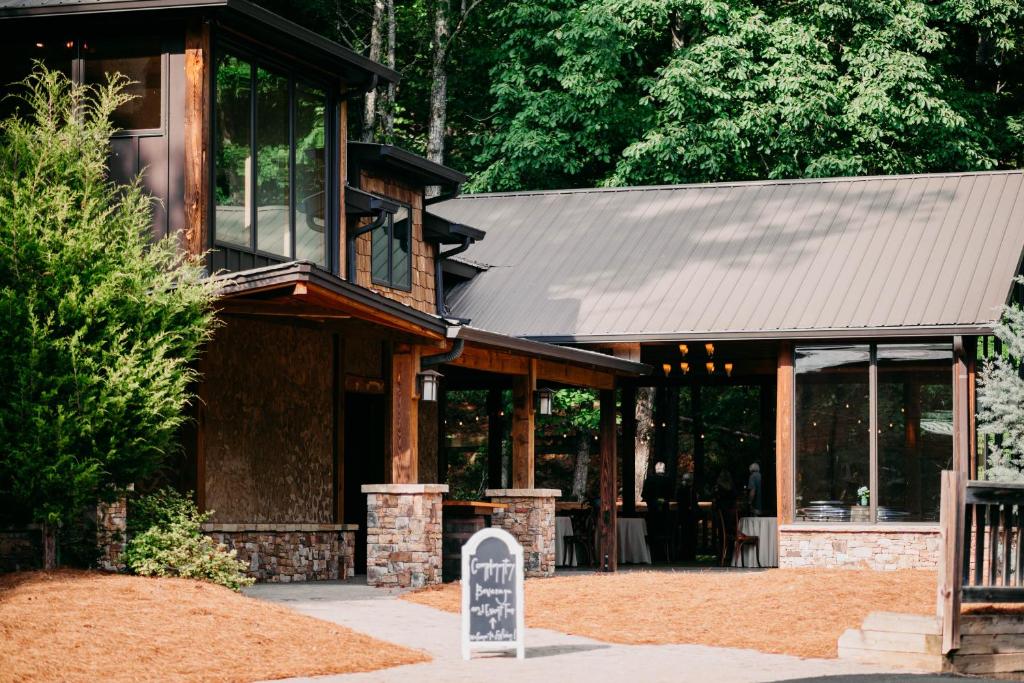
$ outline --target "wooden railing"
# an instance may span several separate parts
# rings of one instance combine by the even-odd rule
[[[943,653],[960,647],[960,615],[962,603],[1024,602],[1024,545],[1021,541],[1024,530],[1024,484],[967,481],[964,472],[943,471],[942,476],[942,494],[940,524],[942,529],[943,549],[939,564],[938,613],[942,623]]]

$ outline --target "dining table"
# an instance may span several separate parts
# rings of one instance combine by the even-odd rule
[[[577,551],[574,547],[572,555],[568,564],[565,561],[565,537],[574,535],[573,525],[571,517],[565,516],[555,516],[555,566],[577,566],[578,560],[576,556]]]
[[[618,558],[619,563],[640,564],[651,564],[651,555],[647,540],[647,528],[645,519],[638,517],[618,517],[617,522]]]
[[[778,522],[777,517],[758,517],[742,517],[739,521],[739,530],[742,534],[750,536],[757,536],[759,540],[758,553],[755,557],[755,548],[753,544],[744,545],[740,555],[734,555],[732,561],[732,567],[758,567],[758,560],[761,567],[778,567]]]

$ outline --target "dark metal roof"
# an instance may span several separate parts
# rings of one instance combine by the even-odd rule
[[[326,66],[342,67],[349,82],[367,84],[374,78],[397,83],[401,74],[246,0],[0,0],[0,20],[36,17],[58,17],[72,15],[91,15],[109,13],[125,14],[135,12],[212,10],[232,26],[238,25],[257,30],[261,38],[281,46],[283,50],[304,56],[312,56]]]
[[[453,339],[461,338],[470,343],[502,349],[534,357],[559,361],[595,368],[621,375],[645,375],[651,369],[645,365],[582,349],[569,348],[497,334],[454,323],[442,317],[422,312],[330,274],[309,261],[293,261],[249,270],[215,275],[212,279],[219,283],[218,292],[221,297],[234,297],[257,293],[298,283],[310,283],[345,297],[354,303],[369,307],[418,327],[427,332]]]
[[[929,175],[753,182],[463,196],[431,207],[432,213],[487,229],[488,239],[470,248],[465,257],[493,266],[455,289],[447,300],[452,313],[490,331],[558,342],[593,342],[732,338],[771,339],[805,337],[906,336],[986,333],[1006,301],[1024,249],[1024,173],[1012,171]]]
[[[357,167],[396,172],[407,176],[425,185],[459,185],[467,180],[467,176],[455,170],[395,146],[375,143],[354,142],[350,141],[347,146],[350,162]],[[353,178],[357,178],[357,174],[350,174]]]

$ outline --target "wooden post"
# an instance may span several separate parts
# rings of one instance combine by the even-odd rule
[[[344,416],[345,402],[344,339],[342,335],[336,333],[332,335],[333,349],[333,416],[334,438],[333,442],[334,468],[334,520],[336,524],[344,523],[344,502],[345,480],[344,461],[345,421]]]
[[[976,421],[977,407],[976,399],[977,381],[977,337],[970,337],[965,341],[967,382],[967,425],[969,455],[968,462],[968,479],[977,479],[979,475],[978,450]]]
[[[391,357],[391,484],[418,483],[418,407],[417,376],[419,365],[419,353],[417,347],[408,345],[396,345]]]
[[[527,374],[515,376],[513,382],[512,456],[512,488],[523,489],[534,489],[535,412],[534,403],[534,395],[536,388],[536,379],[537,361],[531,358],[528,363]]]
[[[442,484],[447,483],[448,471],[447,432],[446,416],[447,414],[447,390],[444,386],[444,380],[443,380],[438,394],[437,411],[437,482]]]
[[[691,420],[693,447],[694,469],[694,486],[698,493],[706,488],[704,486],[707,476],[705,465],[705,455],[703,435],[704,430],[701,386],[698,379],[691,386]]]
[[[502,389],[493,387],[488,390],[487,400],[488,428],[487,444],[488,452],[488,488],[495,489],[503,488],[502,483],[502,450],[504,434],[504,420],[502,414]]]
[[[209,174],[210,118],[211,105],[210,30],[209,24],[198,20],[190,22],[186,30],[185,45],[184,174],[184,200],[185,226],[180,242],[188,255],[197,256],[205,252],[209,243],[208,223],[210,178]]]
[[[953,426],[954,468],[958,471],[967,474],[969,470],[969,454],[970,442],[969,433],[971,421],[969,415],[970,393],[968,383],[968,374],[965,343],[963,336],[955,336],[954,341],[953,386]]]
[[[621,410],[622,418],[622,450],[621,455],[623,507],[623,516],[632,516],[635,512],[636,497],[635,492],[636,475],[635,460],[635,444],[637,428],[636,409],[636,399],[637,391],[635,386],[630,385],[621,388],[622,404]]]
[[[607,571],[617,571],[617,511],[616,507],[618,491],[616,465],[616,411],[614,390],[600,390],[600,507],[598,520],[599,558],[600,566]]]
[[[964,492],[966,477],[962,471],[947,471],[941,472],[941,497],[940,520],[942,547],[939,563],[937,609],[942,628],[942,649],[943,655],[960,647],[960,621],[963,575],[964,542],[965,506]]]
[[[795,515],[793,495],[795,482],[793,469],[794,439],[794,361],[792,343],[782,342],[779,347],[777,370],[776,403],[776,471],[777,513],[779,525],[792,523]]]

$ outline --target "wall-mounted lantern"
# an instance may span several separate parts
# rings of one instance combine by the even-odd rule
[[[443,375],[439,372],[435,370],[424,370],[419,373],[418,377],[420,385],[420,400],[430,402],[436,402],[438,399],[440,380]]]
[[[541,388],[535,391],[538,411],[539,415],[551,415],[553,410],[554,392],[551,388]]]

